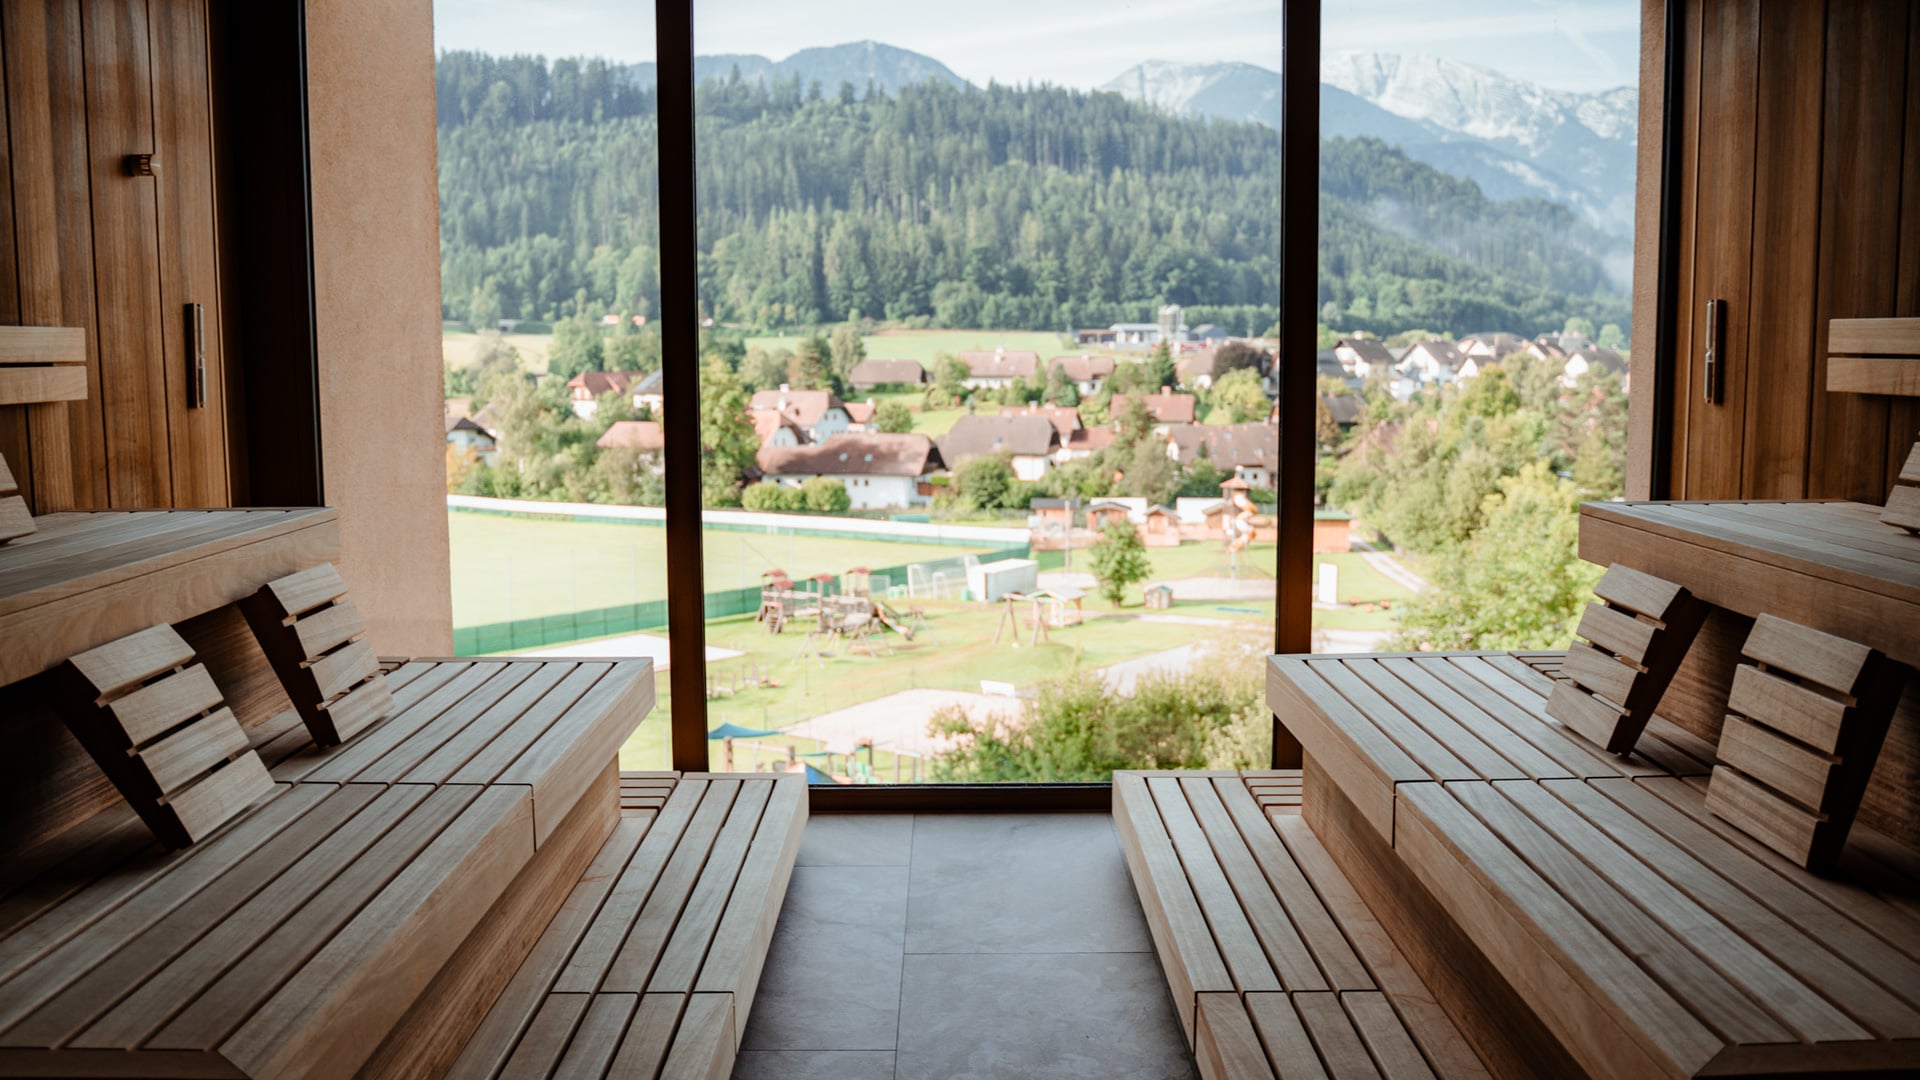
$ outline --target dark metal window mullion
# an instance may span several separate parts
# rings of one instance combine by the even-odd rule
[[[699,376],[699,318],[695,167],[693,0],[655,0],[657,64],[656,96],[659,175],[661,330],[662,335],[669,641],[674,664],[670,667],[672,769],[698,773],[708,770],[705,665]]]

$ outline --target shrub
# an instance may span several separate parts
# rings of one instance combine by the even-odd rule
[[[828,477],[816,477],[805,482],[799,490],[805,509],[821,513],[843,513],[850,509],[851,499],[842,482]]]

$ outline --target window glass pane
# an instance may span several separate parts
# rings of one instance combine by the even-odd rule
[[[1315,650],[1564,648],[1599,569],[1577,560],[1577,504],[1621,496],[1625,451],[1636,151],[1640,3],[1606,0],[1546,7],[1523,0],[1481,0],[1449,5],[1369,0],[1324,6],[1322,88],[1319,474]]]
[[[668,660],[659,370],[656,142],[651,5],[558,0],[536,4],[440,0],[435,5],[449,510],[456,651],[461,655],[514,654],[645,656]],[[621,751],[626,769],[667,769],[669,697],[665,675],[659,678],[660,703]]]
[[[696,7],[699,215],[704,332],[701,376],[709,573],[734,576],[708,602],[712,720],[747,730],[716,745],[716,766],[814,768],[823,782],[1106,780],[1114,768],[1261,765],[1272,734],[1259,680],[1273,621],[1272,475],[1278,444],[1268,393],[1278,290],[1278,3],[1201,2],[1124,8],[1078,0],[1036,6],[995,0],[967,6],[707,0]],[[1239,115],[1210,119],[1182,96],[1196,77],[1237,85]]]

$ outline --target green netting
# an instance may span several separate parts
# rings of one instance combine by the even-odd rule
[[[455,628],[454,651],[457,656],[475,656],[540,648],[593,638],[664,628],[667,624],[667,601],[656,600],[527,619]],[[753,587],[709,592],[704,595],[704,615],[708,621],[756,613],[759,608],[760,589]],[[953,558],[873,569],[874,588],[907,582],[909,565],[925,566],[929,576],[940,572],[952,576],[963,572],[964,558]],[[1030,557],[1025,544],[977,553],[980,562]],[[838,581],[828,583],[828,593],[838,592]],[[846,534],[869,539],[865,534]]]

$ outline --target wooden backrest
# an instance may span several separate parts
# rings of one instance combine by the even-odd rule
[[[77,328],[26,326],[0,326],[0,405],[25,405],[84,399],[87,391],[86,338],[84,330]]]
[[[1743,661],[1736,669],[1707,800],[1707,808],[1799,864],[1815,868],[1830,866],[1842,849],[1909,671],[1868,647],[1762,613],[1742,649]]]
[[[293,704],[320,746],[337,745],[384,716],[393,703],[357,607],[347,595],[348,587],[331,564],[323,564],[267,584],[240,604],[245,617]]]
[[[1915,533],[1920,533],[1920,441],[1916,441],[1898,473],[1895,485],[1891,490],[1881,516],[1881,522]]]
[[[270,790],[273,782],[204,666],[192,663],[194,650],[168,625],[145,630],[72,657],[56,674],[57,696],[69,728],[124,797],[165,845],[179,849],[202,838]]]
[[[1587,606],[1576,632],[1587,641],[1571,645],[1547,707],[1548,713],[1584,737],[1614,753],[1627,754],[1633,749],[1704,619],[1707,606],[1680,586],[1618,564],[1609,568],[1595,586],[1596,601]]]
[[[33,533],[36,528],[30,511],[23,497],[19,495],[19,488],[4,456],[0,454],[0,544]]]

